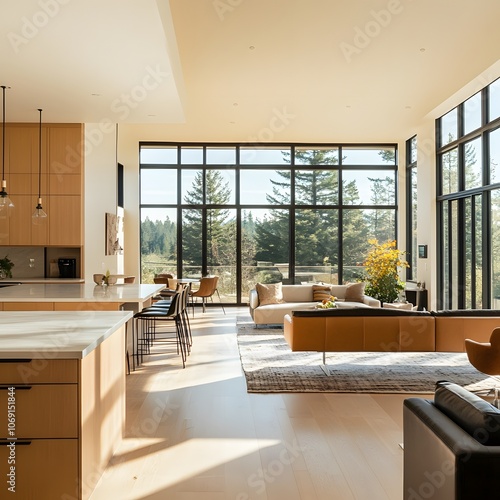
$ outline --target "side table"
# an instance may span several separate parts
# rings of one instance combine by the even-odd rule
[[[417,306],[417,310],[421,311],[428,310],[428,293],[427,289],[406,289],[405,291],[406,299]]]

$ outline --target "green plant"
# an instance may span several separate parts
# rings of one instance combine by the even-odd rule
[[[14,263],[9,259],[7,255],[2,259],[0,259],[0,271],[4,273],[5,277],[12,278],[12,268],[14,267]]]
[[[110,273],[109,268],[103,276],[103,284],[108,285],[109,285],[109,281]]]
[[[398,298],[399,294],[404,288],[405,284],[401,280],[399,276],[399,270],[410,265],[403,258],[405,253],[396,248],[396,241],[389,241],[380,245],[376,239],[372,239],[367,242],[372,246],[363,264],[365,273],[364,279],[367,283],[365,289],[365,294],[384,302],[389,303],[393,302]]]

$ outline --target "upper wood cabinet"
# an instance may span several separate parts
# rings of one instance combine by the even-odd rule
[[[7,124],[6,131],[6,148],[5,169],[7,174],[38,174],[39,130],[38,126],[34,124]],[[9,195],[12,189],[8,189]]]
[[[49,195],[48,199],[49,229],[49,246],[83,246],[83,159],[82,155],[83,137],[83,126],[79,124],[71,125],[65,125],[51,124],[48,130],[48,189]]]
[[[48,150],[49,154],[49,170],[50,174],[66,175],[67,174],[76,174],[80,175],[82,172],[82,162],[83,129],[82,125],[78,124],[73,125],[67,124],[63,125],[51,124],[49,128]]]
[[[41,177],[39,179],[39,124],[6,124],[6,148],[5,168],[8,192],[15,205],[14,213],[10,218],[0,221],[0,245],[55,246],[83,246],[83,124],[42,124],[42,135]],[[45,225],[39,226],[32,225],[31,216],[38,201],[39,181],[44,208],[49,215]]]

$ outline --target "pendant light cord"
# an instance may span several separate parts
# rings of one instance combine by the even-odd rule
[[[6,86],[1,86],[3,93],[3,103],[2,110],[3,108],[2,119],[2,125],[3,123],[2,130],[2,180],[6,179],[5,178],[5,94]]]
[[[39,124],[40,122],[39,131],[39,169],[38,190],[38,197],[40,200],[41,194],[41,167],[42,155],[41,151],[42,147],[42,109],[38,109],[40,115],[40,119]]]

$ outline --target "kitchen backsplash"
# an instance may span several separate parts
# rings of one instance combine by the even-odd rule
[[[57,264],[59,258],[77,258],[77,277],[79,277],[80,261],[80,248],[40,247],[0,246],[0,258],[7,256],[14,264],[12,271],[12,279],[29,279],[59,277],[59,272]]]
[[[43,247],[16,247],[0,246],[0,258],[7,256],[14,264],[12,271],[13,278],[44,278],[45,266],[45,253]]]

